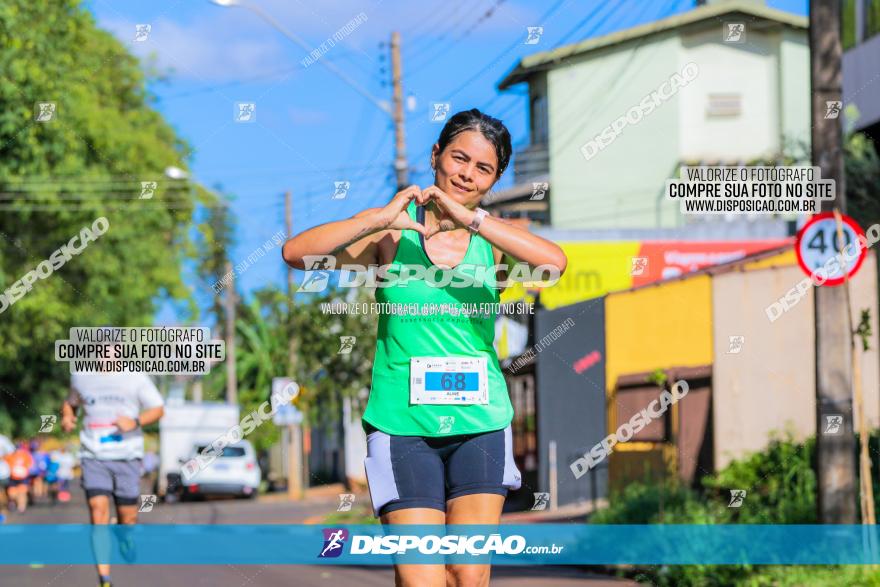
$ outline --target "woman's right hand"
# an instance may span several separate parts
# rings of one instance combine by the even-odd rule
[[[407,211],[407,207],[412,200],[417,199],[421,196],[421,189],[416,185],[412,185],[398,192],[386,206],[379,212],[380,222],[380,226],[384,229],[390,229],[399,230],[408,229],[415,230],[423,235],[427,236],[427,228],[423,225],[416,222],[411,219]]]

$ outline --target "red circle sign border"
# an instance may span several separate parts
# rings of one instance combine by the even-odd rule
[[[803,235],[809,227],[823,220],[834,218],[834,213],[830,211],[814,215],[808,222],[803,225],[796,235],[795,246],[796,257],[799,265],[808,277],[812,277],[813,271],[809,269],[803,259],[800,248]],[[865,237],[865,232],[854,219],[845,214],[841,214],[841,220],[853,230],[857,236]],[[860,248],[859,255],[849,275],[850,280],[856,274],[867,256],[867,248]],[[828,278],[822,285],[829,286],[837,286],[844,283],[846,277]]]

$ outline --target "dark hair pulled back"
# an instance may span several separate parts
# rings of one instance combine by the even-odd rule
[[[500,120],[490,116],[475,108],[470,110],[458,112],[447,121],[441,132],[437,142],[441,153],[456,136],[466,131],[475,131],[479,132],[494,145],[498,161],[496,179],[501,177],[509,163],[512,151],[510,134],[507,128]]]

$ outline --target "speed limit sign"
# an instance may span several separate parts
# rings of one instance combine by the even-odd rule
[[[859,245],[859,235],[865,240],[865,233],[851,217],[842,214],[842,229],[844,242],[840,244],[837,232],[837,224],[833,212],[824,212],[814,216],[801,228],[796,237],[795,248],[799,265],[808,276],[812,276],[815,271],[825,266],[827,262],[845,250],[850,254],[844,259],[841,254],[841,262],[831,266],[835,270],[829,270],[824,285],[834,286],[844,283],[844,265],[850,278],[857,272],[867,255],[867,248]],[[848,245],[854,245],[848,249]]]

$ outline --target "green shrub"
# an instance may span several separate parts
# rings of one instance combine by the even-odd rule
[[[607,508],[593,514],[588,521],[597,524],[817,524],[817,480],[815,470],[815,437],[798,444],[790,434],[773,437],[765,450],[733,462],[713,475],[703,477],[697,488],[690,488],[675,480],[660,483],[633,482],[620,492],[612,493]],[[871,567],[843,566],[671,565],[643,567],[634,578],[660,586],[718,586],[737,585],[745,587],[784,586],[848,586],[867,585],[880,587],[880,572]],[[874,478],[878,478],[880,467],[880,434],[874,431],[869,443]],[[743,489],[748,492],[740,508],[729,508],[730,489]],[[874,490],[875,510],[880,511],[880,486]]]

